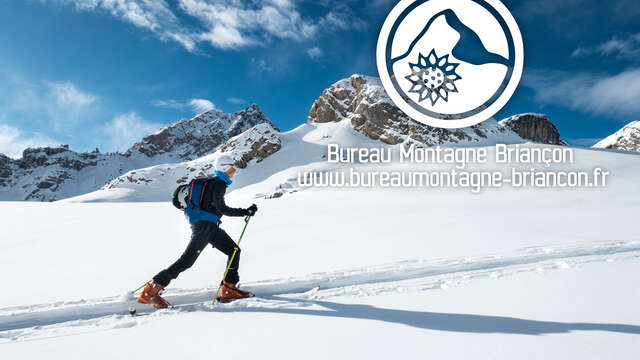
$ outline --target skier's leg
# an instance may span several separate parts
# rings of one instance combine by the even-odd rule
[[[228,260],[227,264],[228,266],[235,249],[238,248],[229,268],[227,275],[224,280],[226,282],[232,284],[236,284],[239,280],[239,274],[238,274],[240,258],[241,249],[237,245],[231,238],[224,230],[219,228],[211,242],[213,246],[228,256]]]
[[[215,224],[206,221],[202,221],[192,225],[192,234],[191,239],[187,247],[179,259],[166,269],[158,273],[152,280],[157,283],[164,287],[165,287],[182,272],[191,267],[214,234],[217,228]]]

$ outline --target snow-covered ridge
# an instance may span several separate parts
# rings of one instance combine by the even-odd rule
[[[640,121],[632,121],[616,132],[595,144],[593,148],[615,149],[618,150],[631,151],[640,152]]]
[[[30,148],[25,150],[22,157],[16,160],[4,156],[0,158],[0,200],[29,200],[50,201],[89,191],[102,185],[100,183],[116,176],[129,167],[135,167],[138,163],[135,158],[129,159],[117,153],[104,154],[97,151],[89,153],[78,153],[69,149],[67,145],[58,147]]]
[[[264,124],[276,131],[275,125],[264,115],[257,105],[253,105],[233,114],[226,114],[217,110],[208,111],[189,119],[185,119],[161,129],[138,142],[124,153],[101,153],[97,149],[89,153],[79,153],[72,150],[66,145],[58,147],[32,148],[26,149],[21,159],[12,159],[0,154],[0,200],[23,200],[54,201],[95,191],[114,179],[130,171],[165,163],[173,163],[193,160],[214,152],[221,145],[231,138],[257,125]]]
[[[278,130],[270,123],[261,123],[238,135],[233,137],[217,148],[214,153],[189,161],[157,165],[145,168],[132,170],[114,179],[97,191],[66,200],[72,202],[112,201],[116,200],[135,201],[158,201],[167,200],[176,186],[187,182],[194,177],[212,176],[215,170],[213,166],[215,159],[222,153],[230,155],[237,163],[240,168],[245,168],[253,164],[259,163],[269,156],[277,152],[282,146],[282,142],[278,135]]]

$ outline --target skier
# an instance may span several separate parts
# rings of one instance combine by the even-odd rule
[[[240,248],[220,226],[220,219],[223,215],[239,217],[252,216],[257,212],[257,206],[253,204],[245,209],[228,207],[225,203],[224,196],[226,189],[231,183],[231,179],[237,170],[234,160],[229,155],[221,155],[216,160],[214,164],[216,170],[215,176],[204,185],[201,194],[191,194],[191,196],[201,196],[200,208],[191,210],[187,209],[186,214],[191,225],[192,232],[191,239],[186,249],[179,259],[166,269],[159,272],[146,286],[138,298],[139,303],[150,304],[159,309],[170,307],[169,303],[160,296],[165,287],[182,272],[186,270],[192,266],[203,249],[209,244],[218,249],[229,257],[227,264],[228,265],[234,250],[238,248],[224,280],[223,278],[220,300],[224,302],[248,297],[253,295],[249,292],[241,290],[236,286],[239,280],[238,272],[240,256]]]

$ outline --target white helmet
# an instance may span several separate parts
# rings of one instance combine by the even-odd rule
[[[217,170],[225,172],[235,165],[235,161],[229,155],[223,154],[218,157],[215,161],[214,165],[216,169]]]

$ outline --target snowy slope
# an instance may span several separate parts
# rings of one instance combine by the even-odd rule
[[[593,145],[593,148],[614,149],[628,151],[640,152],[640,121],[633,121],[622,128],[613,134]]]
[[[183,307],[133,319],[126,312],[133,304],[125,294],[177,258],[188,240],[189,230],[182,215],[168,203],[2,203],[0,217],[6,222],[0,255],[1,270],[21,276],[5,279],[0,307],[0,348],[11,358],[34,358],[45,353],[55,359],[153,356],[204,359],[213,356],[284,358],[375,358],[432,356],[455,359],[482,358],[506,359],[525,358],[635,359],[639,354],[637,343],[640,327],[638,276],[640,249],[635,218],[640,208],[640,190],[636,185],[640,156],[581,149],[576,150],[576,163],[565,168],[606,167],[612,174],[610,185],[603,189],[564,190],[496,189],[475,194],[465,190],[437,189],[312,189],[286,194],[278,199],[255,199],[256,192],[267,192],[277,182],[290,176],[286,168],[260,182],[241,187],[227,196],[230,206],[245,206],[255,201],[260,209],[244,236],[241,281],[261,296],[256,299],[208,308],[207,304],[223,271],[223,256],[208,247],[195,265],[169,286],[167,299]],[[223,227],[236,239],[243,225],[240,219],[225,218]],[[284,149],[263,160],[265,167],[284,162]],[[258,166],[239,171],[235,181],[245,181]],[[302,138],[319,136],[306,126],[298,129]],[[312,146],[310,142],[297,142],[297,146]],[[335,131],[335,135],[348,136],[348,132]],[[139,346],[150,342],[161,346]],[[143,314],[149,308],[137,306]]]
[[[461,133],[434,133],[425,128],[396,133],[396,123],[375,123],[375,114],[385,102],[371,102],[377,93],[373,79],[350,91],[329,93],[344,105],[344,116],[331,121],[312,120],[289,132],[280,132],[268,124],[257,125],[226,140],[213,154],[136,169],[116,178],[100,190],[55,203],[3,202],[0,207],[3,234],[0,238],[0,271],[6,275],[0,299],[0,355],[12,359],[55,359],[172,358],[209,359],[214,356],[232,358],[387,359],[391,358],[496,359],[635,359],[639,358],[640,302],[640,243],[636,220],[640,207],[640,155],[575,148],[575,162],[546,168],[542,165],[517,165],[518,170],[591,170],[598,166],[611,173],[607,187],[576,189],[495,188],[475,194],[466,189],[436,188],[307,188],[299,186],[297,173],[311,171],[451,170],[453,165],[417,164],[329,164],[326,160],[327,146],[395,148],[427,139],[450,146],[485,146],[491,155],[495,143],[517,144],[523,148],[539,148],[492,120]],[[258,294],[257,298],[229,304],[208,305],[224,269],[224,256],[208,246],[194,266],[169,285],[165,297],[179,308],[151,313],[150,306],[136,304],[129,292],[177,259],[189,240],[190,230],[183,216],[167,201],[174,187],[190,177],[210,172],[213,159],[223,152],[232,154],[241,164],[226,198],[228,205],[241,208],[255,202],[260,210],[250,223],[242,243],[241,283]],[[241,219],[224,217],[222,227],[236,240],[244,223]],[[470,166],[475,170],[509,171],[510,166],[492,163]],[[127,310],[133,305],[144,316],[130,317]],[[158,145],[152,150],[165,157],[168,148]]]

